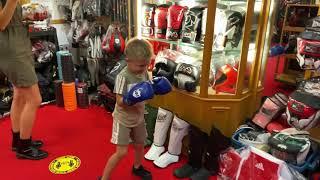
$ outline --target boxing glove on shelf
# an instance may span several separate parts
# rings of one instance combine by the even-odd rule
[[[175,69],[176,69],[177,63],[174,62],[174,61],[166,59],[167,58],[161,58],[161,61],[159,61],[155,63],[155,67],[153,71],[153,76],[160,77],[165,77],[171,82],[173,82]]]
[[[189,92],[194,92],[196,91],[196,87],[198,84],[200,77],[200,73],[198,68],[192,65],[184,63],[179,63],[176,68],[176,70],[174,74],[174,80],[173,82],[174,86],[180,89],[183,89]]]
[[[205,36],[206,32],[206,28],[207,16],[207,10],[209,9],[205,8],[202,13],[202,18],[201,27],[201,31],[200,42],[203,43],[204,43]]]
[[[167,5],[161,5],[156,9],[154,18],[155,28],[155,37],[158,38],[164,39],[166,38],[167,22],[168,8],[170,7]]]
[[[198,31],[200,27],[201,29],[201,24],[202,14],[203,8],[195,7],[194,7],[185,12],[184,17],[183,27],[182,34],[182,41],[188,43],[192,43],[199,40],[200,32],[199,35],[198,37]]]
[[[184,19],[184,13],[187,8],[182,6],[176,5],[172,5],[168,10],[167,29],[166,35],[166,39],[171,40],[176,40],[180,39],[181,33],[182,23]]]
[[[156,6],[157,5],[153,4],[145,3],[142,8],[143,16],[141,24],[142,24],[142,35],[147,37],[155,35],[154,34],[154,18]]]

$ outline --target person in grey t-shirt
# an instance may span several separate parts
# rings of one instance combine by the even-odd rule
[[[129,141],[130,137],[133,140],[135,152],[135,158],[132,173],[144,179],[152,179],[151,173],[143,168],[142,163],[144,156],[144,142],[147,136],[144,118],[145,101],[138,101],[130,106],[126,103],[126,96],[129,91],[140,83],[148,81],[147,68],[153,55],[153,50],[152,46],[148,41],[143,39],[133,38],[126,45],[125,53],[127,60],[127,65],[117,76],[115,84],[114,93],[116,93],[116,102],[115,109],[113,113],[113,126],[111,142],[117,146],[116,151],[109,159],[106,165],[101,179],[105,180],[109,178],[112,171],[121,159],[127,154]],[[153,96],[153,92],[149,94],[151,99]]]

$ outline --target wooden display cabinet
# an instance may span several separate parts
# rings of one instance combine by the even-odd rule
[[[175,49],[186,47],[192,47],[200,52],[201,70],[201,78],[196,92],[189,92],[180,89],[174,88],[172,92],[164,96],[156,96],[153,100],[149,101],[150,105],[167,109],[173,112],[178,116],[191,124],[200,128],[208,133],[213,125],[220,129],[225,135],[230,136],[243,121],[247,118],[251,118],[257,110],[259,108],[263,89],[262,83],[264,74],[264,69],[268,55],[268,51],[271,38],[271,28],[273,24],[274,14],[274,5],[276,0],[269,1],[255,0],[240,1],[228,0],[192,0],[174,1],[156,0],[152,1],[144,0],[129,1],[129,6],[133,7],[129,12],[129,27],[135,27],[135,32],[130,36],[138,36],[153,41],[159,41],[168,43],[170,48]],[[190,8],[194,5],[198,5],[208,7],[207,12],[207,19],[201,19],[206,21],[206,28],[204,42],[202,46],[197,43],[192,44],[182,43],[181,40],[175,41],[171,41],[164,39],[157,39],[150,37],[145,37],[141,35],[141,23],[142,17],[141,8],[144,3],[152,3],[157,5],[165,3],[170,4],[176,3]],[[244,20],[239,44],[235,47],[230,47],[227,42],[223,50],[217,49],[214,44],[216,35],[214,31],[221,24],[221,17],[214,18],[217,12],[225,11],[226,10],[241,11]],[[235,60],[233,65],[237,66],[237,80],[234,86],[234,92],[216,92],[211,84],[211,75],[217,68],[230,63],[228,62],[219,66],[217,65],[219,61],[225,62],[226,59],[230,59]],[[215,23],[216,18],[220,21]],[[228,35],[224,36],[228,39]]]

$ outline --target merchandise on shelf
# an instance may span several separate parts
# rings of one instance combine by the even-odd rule
[[[143,16],[141,20],[142,26],[142,34],[147,37],[152,36],[154,36],[154,32],[155,20],[155,13],[156,5],[154,4],[150,4],[146,3],[142,8]]]
[[[198,68],[197,67],[190,64],[183,63],[179,63],[176,68],[174,75],[173,85],[178,88],[181,89],[191,92],[195,92],[200,79],[200,72]]]
[[[311,143],[308,137],[304,137],[300,135],[299,136],[295,135],[292,135],[289,133],[283,131],[272,135],[269,139],[269,144],[271,148],[271,153],[272,155],[289,163],[295,165],[299,165],[304,164],[311,147]]]
[[[178,5],[173,5],[169,7],[168,11],[167,28],[166,35],[166,39],[175,41],[181,38],[181,34],[183,21],[184,17],[184,13],[187,9],[188,8],[184,7]]]
[[[155,37],[158,38],[164,39],[166,38],[167,24],[167,18],[169,5],[165,4],[158,6],[156,9],[154,17],[155,30],[154,31]]]
[[[279,93],[277,93],[271,97],[267,97],[259,111],[254,117],[252,121],[258,125],[262,128],[266,128],[267,125],[273,120],[277,118],[283,113],[284,113],[287,105],[288,98],[285,94]]]
[[[33,4],[29,3],[31,4],[26,4],[22,5],[22,17],[24,21],[42,21],[48,18],[49,18],[50,14],[48,10],[48,7],[44,6],[40,4]]]
[[[212,88],[216,90],[216,93],[222,92],[231,93],[235,93],[236,84],[237,80],[238,71],[236,68],[229,64],[227,64],[218,69],[214,76],[214,81],[212,84]]]
[[[286,109],[286,113],[288,124],[298,129],[303,130],[308,130],[314,127],[319,126],[320,120],[320,98],[319,89],[320,91],[319,84],[320,80],[319,76],[318,78],[313,78],[309,80],[304,81],[299,85],[297,90],[292,93],[289,98],[288,104]]]
[[[191,43],[193,43],[200,40],[201,28],[202,16],[203,8],[199,7],[193,7],[186,11],[184,15],[184,20],[182,30],[182,34],[181,36],[182,42]]]

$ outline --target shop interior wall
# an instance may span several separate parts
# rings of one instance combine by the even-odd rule
[[[59,20],[64,19],[64,14],[62,10],[61,5],[69,5],[69,0],[31,0],[32,3],[40,3],[49,7],[49,9],[52,15],[52,20]],[[67,39],[67,35],[70,29],[70,24],[52,24],[52,26],[56,28],[57,32],[58,42],[59,40],[59,46],[66,47],[66,46],[69,47],[70,45],[70,44]]]

